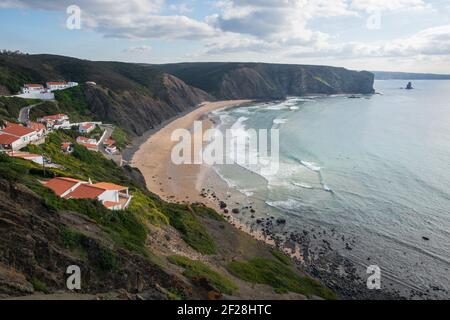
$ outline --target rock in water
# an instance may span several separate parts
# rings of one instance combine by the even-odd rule
[[[410,83],[409,81],[406,87],[407,90],[409,90],[413,89],[411,81]]]

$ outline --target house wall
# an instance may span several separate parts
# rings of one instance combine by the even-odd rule
[[[106,190],[105,192],[98,197],[99,201],[105,201],[118,202],[119,200],[119,192],[115,190]]]

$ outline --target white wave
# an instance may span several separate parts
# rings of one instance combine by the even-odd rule
[[[293,199],[289,199],[287,200],[271,201],[267,201],[266,204],[273,207],[277,208],[281,210],[293,210],[301,208],[303,204],[299,201]]]
[[[284,124],[288,122],[288,119],[284,119],[280,118],[281,119],[275,119],[273,120],[273,124],[277,125],[280,124]]]
[[[293,185],[303,188],[308,189],[313,189],[313,187],[311,185],[304,183],[299,182],[297,183],[298,182],[293,182]]]
[[[290,109],[291,111],[298,110],[299,110],[299,107],[297,106],[291,106]]]
[[[301,164],[303,165],[309,169],[316,172],[320,172],[321,168],[322,167],[317,166],[316,164],[312,162],[304,161],[302,159]]]

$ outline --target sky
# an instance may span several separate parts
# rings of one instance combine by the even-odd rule
[[[195,61],[233,61],[331,65],[359,70],[450,73],[450,0],[230,0],[54,0],[0,0],[0,49],[17,50],[31,54],[46,53],[70,56],[84,59],[149,63],[165,63]]]

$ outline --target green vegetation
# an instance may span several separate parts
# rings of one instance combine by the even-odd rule
[[[332,87],[328,82],[319,77],[314,77],[314,79],[329,87]]]
[[[116,244],[138,253],[146,254],[145,242],[147,235],[146,223],[157,224],[170,224],[181,232],[184,240],[193,248],[201,253],[212,254],[216,252],[216,247],[213,240],[199,220],[196,214],[221,219],[218,214],[214,214],[212,210],[198,206],[194,206],[195,212],[186,206],[164,203],[146,190],[143,190],[126,176],[121,168],[111,161],[104,158],[101,154],[91,151],[74,143],[74,151],[72,155],[63,154],[60,150],[61,143],[66,141],[75,142],[70,130],[66,131],[57,130],[49,135],[45,144],[39,146],[29,145],[27,149],[31,152],[44,155],[55,163],[61,165],[64,169],[47,168],[44,175],[42,167],[28,161],[2,156],[1,161],[8,162],[7,166],[0,165],[0,176],[4,176],[10,180],[22,182],[28,180],[26,184],[44,198],[45,204],[55,210],[63,209],[78,212],[93,219],[107,231]],[[90,200],[68,200],[59,198],[50,190],[40,184],[37,179],[54,177],[52,176],[65,176],[83,180],[104,181],[129,186],[133,198],[128,209],[123,211],[111,211],[106,209],[98,201]]]
[[[29,281],[32,285],[35,291],[41,292],[46,294],[50,293],[50,292],[47,287],[46,284],[35,277],[32,277]]]
[[[71,88],[54,92],[57,103],[49,101],[37,106],[30,111],[30,118],[33,120],[43,116],[62,113],[67,114],[70,118],[71,122],[91,121],[95,118],[88,105],[85,99],[83,91],[83,84],[76,87]]]
[[[290,257],[286,254],[285,253],[280,251],[276,249],[275,249],[271,252],[274,257],[284,264],[288,266],[292,265],[292,261]]]
[[[189,210],[190,209],[187,205],[167,204],[167,203],[163,205],[163,211],[169,218],[170,224],[180,232],[184,241],[197,251],[204,254],[215,254],[217,250],[214,241],[205,228],[200,222],[193,211]]]
[[[200,278],[206,278],[210,283],[213,286],[222,293],[231,294],[237,289],[236,285],[232,283],[229,279],[215,271],[205,264],[199,261],[195,261],[185,257],[181,256],[170,256],[168,258],[170,262],[179,266],[185,269],[183,273],[186,277],[192,280]]]
[[[116,143],[117,148],[121,149],[119,150],[124,150],[128,144],[129,145],[131,142],[131,140],[127,133],[122,129],[121,128],[116,126],[111,136],[111,140],[112,138]]]
[[[18,117],[20,109],[29,105],[35,104],[40,102],[38,100],[26,99],[19,98],[15,97],[0,97],[0,121],[4,120],[12,122],[17,122]]]
[[[195,213],[199,216],[203,217],[222,222],[226,221],[224,217],[216,212],[216,211],[208,207],[201,205],[191,205],[191,207]]]
[[[278,293],[295,292],[309,296],[314,295],[327,299],[334,299],[336,298],[333,292],[324,286],[318,281],[306,276],[300,276],[293,269],[282,262],[264,258],[257,257],[245,262],[241,261],[234,261],[228,264],[227,268],[231,274],[245,281],[268,285],[274,288]]]

